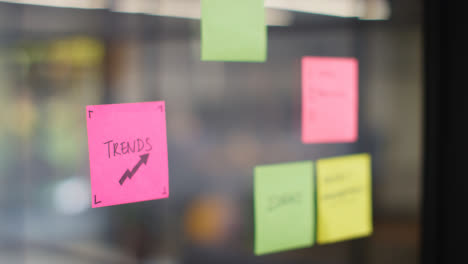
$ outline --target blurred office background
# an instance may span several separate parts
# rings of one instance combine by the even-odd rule
[[[136,0],[67,0],[11,0],[0,3],[0,263],[285,263],[364,264],[417,263],[419,256],[419,213],[420,209],[422,109],[422,53],[421,4],[417,1],[389,0],[290,1],[266,0],[268,29],[268,59],[266,63],[200,62],[200,45],[199,0],[152,1]],[[253,255],[253,229],[252,169],[255,165],[313,159],[360,152],[371,152],[373,161],[374,234],[367,238],[257,257]],[[95,209],[91,208],[85,112],[85,106],[91,104],[121,103],[165,100],[167,105],[168,145],[171,197],[167,199]],[[352,144],[302,144],[300,139],[301,121],[300,58],[306,56],[350,56],[358,58],[360,69],[360,103],[359,140]]]

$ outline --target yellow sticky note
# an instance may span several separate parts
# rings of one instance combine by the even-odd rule
[[[372,224],[371,172],[371,157],[367,154],[357,154],[355,155],[343,156],[318,160],[316,165],[317,171],[317,242],[321,244],[329,243],[371,235],[373,229]]]

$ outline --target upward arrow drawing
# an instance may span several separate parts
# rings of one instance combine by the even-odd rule
[[[142,164],[144,164],[146,165],[149,155],[150,154],[145,154],[140,156],[140,160],[134,167],[130,172],[128,169],[127,169],[119,181],[119,182],[121,186],[128,177],[130,180],[137,171]]]

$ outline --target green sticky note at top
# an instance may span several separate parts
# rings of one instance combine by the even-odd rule
[[[259,255],[292,249],[311,246],[314,244],[315,232],[314,174],[313,163],[309,161],[271,165],[256,166],[254,170],[254,193],[255,237],[254,250],[256,255]]]
[[[201,55],[203,61],[233,61],[256,62],[264,62],[266,58],[267,42],[267,31],[265,23],[265,17],[264,4],[263,0],[201,0]]]

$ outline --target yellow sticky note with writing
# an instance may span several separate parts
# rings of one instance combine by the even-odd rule
[[[329,158],[318,160],[316,165],[317,173],[317,243],[322,244],[331,243],[370,235],[373,229],[372,224],[371,172],[371,158],[369,154],[358,154],[353,155]]]

